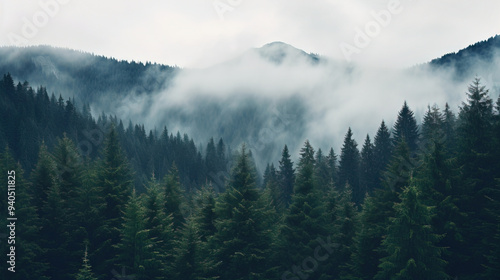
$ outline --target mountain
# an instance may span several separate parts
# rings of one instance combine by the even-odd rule
[[[15,81],[29,81],[35,87],[42,85],[51,93],[73,99],[78,109],[88,103],[95,118],[102,112],[118,116],[125,121],[132,120],[138,123],[144,123],[147,129],[159,129],[166,125],[170,131],[187,133],[199,143],[205,143],[212,137],[217,138],[222,137],[229,147],[235,148],[243,142],[247,142],[260,169],[268,162],[277,159],[284,145],[288,145],[292,153],[296,155],[306,136],[316,146],[325,150],[332,146],[338,151],[345,132],[352,125],[358,142],[384,119],[390,125],[396,116],[386,116],[386,111],[396,111],[405,100],[414,107],[417,117],[421,116],[429,102],[451,102],[452,108],[459,107],[463,97],[462,91],[475,75],[482,76],[493,93],[499,92],[500,71],[497,56],[500,45],[500,35],[468,47],[456,53],[447,54],[420,67],[423,73],[370,69],[336,62],[304,51],[282,42],[273,42],[258,48],[248,50],[235,59],[204,69],[181,69],[166,65],[123,61],[73,50],[45,46],[27,47],[0,47],[0,73],[11,73]]]
[[[429,65],[436,70],[453,71],[456,79],[461,80],[459,79],[469,78],[480,73],[489,73],[489,75],[493,74],[496,81],[500,80],[500,73],[494,71],[500,54],[500,35],[497,35],[488,39],[471,45],[457,52],[449,53],[442,56],[429,62]]]
[[[67,98],[74,97],[78,103],[92,103],[98,101],[101,96],[116,96],[131,92],[139,94],[155,91],[172,78],[179,69],[175,67],[157,64],[123,61],[74,50],[44,46],[31,46],[29,47],[0,47],[0,74],[10,73],[15,80],[28,81],[36,86],[43,85],[48,87],[50,91]]]

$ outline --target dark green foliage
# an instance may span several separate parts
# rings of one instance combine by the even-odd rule
[[[284,224],[281,228],[279,239],[280,247],[279,245],[281,266],[278,277],[285,277],[289,274],[288,280],[299,275],[305,275],[312,278],[319,279],[323,272],[327,271],[331,267],[325,264],[315,270],[310,270],[308,265],[302,266],[304,260],[308,257],[314,256],[314,250],[319,245],[317,239],[320,238],[325,239],[330,238],[329,231],[328,221],[330,217],[327,215],[324,200],[322,200],[314,179],[314,151],[307,140],[302,150],[301,148],[297,177],[290,207],[285,217]]]
[[[394,125],[394,144],[396,145],[400,142],[404,140],[407,144],[411,153],[412,154],[417,152],[419,135],[417,123],[413,113],[410,109],[405,101],[401,110],[399,111],[397,119]]]
[[[287,145],[285,145],[282,152],[282,156],[279,162],[279,169],[278,173],[279,185],[281,190],[282,196],[281,201],[284,205],[288,206],[291,200],[291,196],[293,192],[293,187],[295,180],[295,170],[293,167],[293,163],[290,158],[290,156]]]
[[[14,206],[15,226],[15,243],[8,244],[7,240],[7,236],[10,236],[10,231],[1,231],[9,234],[2,240],[1,248],[5,253],[1,268],[2,279],[22,280],[27,279],[49,279],[47,276],[47,265],[41,258],[44,252],[39,243],[41,222],[37,214],[37,210],[33,202],[34,199],[29,191],[30,183],[24,179],[24,172],[20,165],[16,163],[8,148],[0,155],[0,172],[5,183],[8,183],[8,179],[15,179],[15,203],[8,206]],[[10,246],[15,246],[15,274],[6,269],[11,266],[6,261],[6,255],[10,253]],[[7,213],[7,185],[0,205],[3,207],[1,212],[3,220],[5,223],[4,228],[7,229],[6,225],[7,217],[13,217]],[[15,176],[9,178],[8,175]]]
[[[173,220],[173,227],[175,231],[180,230],[182,226],[185,221],[184,217],[181,211],[181,206],[183,202],[183,196],[177,167],[174,162],[169,172],[164,179],[165,200],[164,209],[166,215],[169,216],[171,215]]]
[[[374,167],[376,170],[376,177],[374,180],[374,189],[381,188],[382,186],[382,182],[383,174],[386,169],[389,162],[391,158],[392,152],[392,142],[390,138],[390,132],[383,120],[374,138],[374,146],[373,151],[374,163]]]
[[[484,248],[488,245],[486,240],[491,240],[496,230],[496,224],[492,223],[488,208],[491,204],[490,196],[494,195],[496,185],[494,180],[495,174],[494,168],[495,164],[494,151],[491,140],[494,136],[493,131],[493,103],[487,90],[481,84],[477,77],[468,88],[467,101],[463,103],[459,113],[458,136],[458,162],[461,167],[462,178],[461,183],[460,198],[457,204],[461,211],[468,215],[464,225],[464,235],[465,243],[471,245],[463,248],[460,253],[470,258],[464,258],[459,275],[472,278],[483,270],[486,262]]]
[[[160,278],[173,272],[169,271],[173,258],[174,237],[173,224],[173,216],[165,214],[165,198],[164,193],[153,175],[147,187],[143,198],[144,212],[144,216],[145,222],[144,226],[147,231],[147,238],[149,241],[151,248],[149,252],[151,258],[147,267],[146,274],[152,279]]]
[[[91,245],[96,246],[92,253],[91,260],[95,268],[98,275],[104,274],[108,274],[113,266],[112,260],[114,259],[117,253],[116,245],[120,239],[120,230],[122,222],[122,214],[128,201],[132,188],[131,172],[130,172],[127,161],[123,154],[115,129],[111,128],[104,145],[103,158],[101,162],[97,176],[96,184],[100,189],[104,204],[100,215],[102,223],[97,230],[96,236],[96,240],[91,240]]]
[[[154,249],[151,245],[151,240],[148,239],[148,231],[145,227],[145,216],[144,209],[134,189],[131,197],[126,205],[124,210],[123,223],[120,229],[120,240],[115,246],[117,254],[113,262],[116,267],[123,268],[135,279],[152,279],[146,276],[149,268],[148,265],[151,261],[151,251]]]
[[[379,261],[384,255],[380,247],[381,246],[382,238],[386,233],[385,224],[387,219],[380,210],[380,203],[377,198],[369,195],[365,199],[362,211],[360,214],[360,227],[354,239],[353,250],[350,268],[352,276],[356,279],[364,279],[368,280],[374,278],[378,271],[378,267]],[[380,194],[381,190],[376,190],[376,194]]]
[[[216,222],[217,231],[214,237],[217,245],[214,254],[216,261],[216,272],[220,279],[234,280],[241,279],[262,279],[266,272],[267,268],[265,258],[270,254],[269,247],[269,230],[264,227],[262,206],[259,205],[259,199],[260,195],[255,185],[255,172],[252,167],[245,145],[242,146],[240,154],[232,171],[232,174],[226,191],[221,197],[217,206],[218,218]]]
[[[360,190],[366,193],[371,193],[378,185],[377,174],[377,170],[374,152],[375,147],[371,142],[369,135],[367,135],[361,151],[360,170]]]
[[[381,259],[380,270],[374,279],[446,279],[447,276],[444,271],[445,261],[441,258],[442,248],[435,246],[441,237],[433,232],[430,224],[432,216],[431,208],[423,204],[420,199],[420,195],[415,185],[411,186],[403,190],[400,196],[401,202],[394,205],[395,213],[395,217],[391,219],[391,225],[389,226],[387,235],[383,242],[383,244],[388,256]]]
[[[77,274],[75,279],[78,280],[98,280],[96,279],[98,278],[94,277],[90,263],[89,263],[87,250],[85,250],[82,267]]]
[[[359,180],[359,171],[360,157],[356,142],[353,138],[353,134],[351,129],[349,128],[345,136],[344,141],[341,152],[339,166],[339,186],[342,190],[348,183],[352,189],[352,197],[353,201],[359,206],[363,200],[365,193],[361,188]]]

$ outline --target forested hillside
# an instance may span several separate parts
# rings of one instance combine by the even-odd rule
[[[202,151],[188,135],[173,134],[166,129],[146,132],[142,124],[125,123],[113,116],[92,117],[87,106],[75,108],[73,100],[51,95],[44,87],[31,88],[28,83],[17,83],[6,73],[0,83],[0,143],[3,148],[0,157],[0,169],[6,181],[8,171],[15,171],[15,210],[16,220],[15,275],[8,271],[9,263],[2,262],[2,279],[349,279],[497,279],[500,272],[500,102],[476,79],[471,82],[464,102],[456,112],[446,104],[430,106],[422,119],[417,120],[409,104],[403,103],[392,129],[382,120],[375,135],[366,136],[364,143],[357,143],[349,124],[345,124],[346,133],[341,150],[315,148],[306,139],[296,161],[286,145],[281,156],[268,165],[262,179],[257,173],[251,150],[244,144],[232,151],[220,140],[210,140]],[[5,191],[0,202],[1,209],[8,209],[8,200]],[[12,250],[2,237],[1,248],[8,255]],[[2,220],[6,220],[7,211],[2,210]]]

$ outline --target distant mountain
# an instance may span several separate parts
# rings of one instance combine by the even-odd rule
[[[140,94],[157,90],[173,77],[179,68],[157,64],[120,61],[114,59],[74,50],[44,46],[33,46],[31,47],[0,47],[0,73],[4,74],[9,72],[15,80],[28,81],[34,86],[44,85],[50,90],[49,94],[54,92],[57,96],[61,94],[65,98],[74,97],[78,103],[91,103],[106,95],[123,95],[132,92]]]
[[[425,77],[413,80],[411,70],[403,80],[401,75],[382,71],[372,74],[365,73],[372,70],[361,69],[309,53],[282,42],[272,42],[261,47],[248,50],[236,58],[206,69],[182,69],[165,65],[122,61],[73,50],[45,46],[29,47],[0,47],[0,74],[10,72],[16,81],[30,81],[32,86],[44,85],[50,93],[61,94],[65,99],[73,97],[78,109],[85,103],[90,104],[94,117],[102,111],[123,119],[145,124],[147,128],[160,128],[165,125],[172,131],[187,133],[199,143],[205,142],[211,137],[220,138],[233,149],[245,141],[251,149],[261,169],[270,160],[278,159],[284,144],[288,144],[292,153],[296,153],[307,136],[311,138],[308,128],[325,138],[317,141],[324,148],[342,143],[341,134],[357,119],[351,116],[359,113],[359,102],[364,98],[371,98],[364,109],[375,111],[379,97],[367,97],[362,94],[380,94],[382,98],[399,97],[404,93],[406,99],[411,93],[403,85],[410,85],[411,90],[441,92],[449,95],[449,100],[462,98],[460,93],[476,74],[485,77],[492,92],[500,92],[500,87],[492,81],[500,81],[499,61],[500,35],[468,47],[456,53],[451,53],[418,67],[425,70]],[[429,67],[436,72],[426,90],[421,82],[427,77]],[[450,76],[461,83],[449,82]],[[338,120],[343,126],[331,124]],[[436,100],[423,100],[427,104]],[[417,104],[422,111],[425,105]],[[436,80],[443,86],[438,88]]]
[[[473,44],[457,52],[446,54],[439,58],[433,60],[429,62],[430,66],[435,69],[447,71],[454,70],[455,78],[460,80],[469,78],[481,73],[485,76],[485,73],[495,74],[495,80],[500,80],[500,73],[493,73],[493,69],[495,69],[498,62],[498,57],[500,57],[500,36],[497,35],[486,40]]]
[[[281,42],[272,42],[261,47],[253,50],[257,52],[261,57],[266,59],[277,64],[281,64],[288,59],[293,60],[301,59],[306,60],[313,64],[320,62],[320,57],[315,54],[307,53],[288,44]]]

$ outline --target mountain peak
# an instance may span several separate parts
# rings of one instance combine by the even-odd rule
[[[268,60],[277,64],[281,64],[286,60],[295,60],[298,58],[304,58],[312,63],[316,63],[319,61],[319,57],[313,54],[309,54],[304,51],[286,43],[280,41],[276,41],[264,45],[256,50],[260,56]]]

